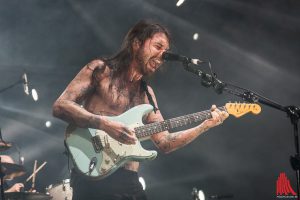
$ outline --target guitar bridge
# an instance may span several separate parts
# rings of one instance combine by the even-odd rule
[[[94,135],[91,139],[93,147],[96,153],[100,153],[103,149],[103,148],[100,137],[97,135],[95,137]]]

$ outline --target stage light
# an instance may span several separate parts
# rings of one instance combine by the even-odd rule
[[[193,40],[198,40],[199,36],[199,34],[198,33],[194,33],[193,38]]]
[[[49,128],[50,128],[52,124],[51,121],[46,121],[45,124],[46,127]]]
[[[146,185],[145,181],[143,177],[139,177],[139,181],[141,184],[144,191],[146,189]]]
[[[185,0],[178,0],[178,2],[176,4],[177,7],[181,6]]]
[[[205,200],[205,196],[203,191],[201,190],[199,190],[198,193],[198,199],[201,200]]]
[[[33,88],[31,92],[32,96],[32,97],[34,101],[38,101],[38,94],[36,90],[34,89]]]
[[[198,189],[194,187],[192,190],[192,194],[191,192],[192,198],[194,200],[205,200],[205,195],[203,191],[202,190],[198,190]]]
[[[20,164],[19,162],[20,165],[24,165],[24,157],[22,155],[20,158]]]

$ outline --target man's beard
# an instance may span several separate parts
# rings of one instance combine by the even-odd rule
[[[139,48],[139,49],[136,54],[135,58],[139,67],[139,69],[142,75],[145,76],[150,75],[150,73],[147,69],[147,66],[145,62],[144,62],[146,59],[146,55],[145,57],[144,52],[142,48]]]

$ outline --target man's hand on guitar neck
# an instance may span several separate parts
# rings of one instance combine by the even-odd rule
[[[223,122],[229,115],[226,111],[221,111],[215,106],[217,105],[212,105],[211,110],[211,112],[212,118],[208,119],[203,122],[204,124],[207,128],[211,128],[216,126],[222,124]]]
[[[137,139],[135,136],[134,130],[130,128],[119,122],[113,121],[111,121],[105,117],[102,117],[101,130],[105,131],[107,134],[116,140],[122,143],[130,145],[131,144],[135,144],[137,140]]]

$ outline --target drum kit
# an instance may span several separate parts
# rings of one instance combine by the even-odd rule
[[[72,189],[70,186],[70,179],[63,180],[61,184],[49,185],[46,189],[46,193],[42,193],[36,192],[34,188],[35,186],[35,177],[38,171],[42,169],[46,163],[45,161],[41,166],[37,168],[37,161],[35,161],[33,172],[31,176],[26,179],[25,183],[32,179],[32,186],[30,191],[21,192],[4,192],[4,181],[15,179],[14,178],[22,176],[26,174],[26,171],[23,165],[13,163],[9,163],[5,161],[1,162],[1,155],[0,158],[0,172],[1,186],[0,184],[1,192],[0,199],[3,200],[51,200],[49,199],[56,200],[72,200]],[[5,142],[2,140],[1,131],[0,133],[0,152],[6,151],[13,146],[11,143]]]

